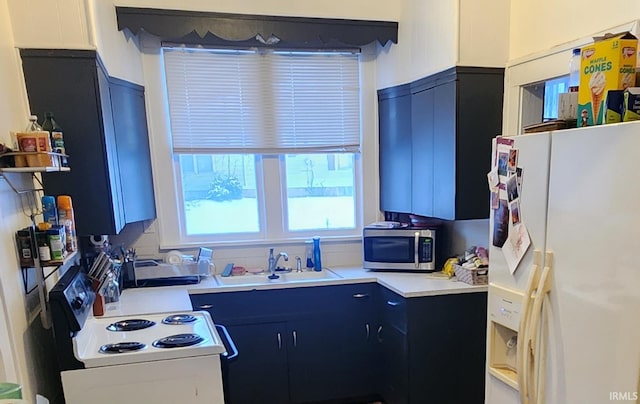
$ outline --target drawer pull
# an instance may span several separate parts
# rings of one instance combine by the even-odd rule
[[[293,346],[296,347],[297,347],[297,332],[295,331],[292,332],[293,340]]]
[[[400,302],[389,300],[387,301],[387,305],[391,306],[395,306],[393,307],[400,305]]]
[[[198,305],[198,309],[202,309],[205,310],[210,309],[214,306],[211,304],[203,304],[199,306]]]
[[[281,350],[282,346],[282,342],[281,333],[279,332],[277,333],[278,349]]]
[[[378,328],[377,333],[377,339],[379,343],[381,343],[383,342],[382,333],[383,327],[381,324]]]
[[[352,296],[355,298],[364,298],[369,297],[369,294],[357,293]]]
[[[366,340],[368,341],[370,337],[370,326],[367,322],[365,325],[366,333]]]

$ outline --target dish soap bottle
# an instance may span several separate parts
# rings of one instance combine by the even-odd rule
[[[320,242],[320,238],[318,237],[314,237],[313,240],[314,270],[317,271],[321,271],[322,269],[321,257]]]

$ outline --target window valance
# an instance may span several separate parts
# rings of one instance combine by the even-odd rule
[[[253,15],[223,13],[123,7],[116,7],[118,30],[129,29],[134,35],[144,31],[159,37],[164,41],[189,44],[220,45],[301,49],[328,49],[360,47],[376,41],[383,45],[389,42],[397,43],[398,22],[339,19]]]

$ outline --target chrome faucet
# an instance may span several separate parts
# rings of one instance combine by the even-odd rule
[[[280,257],[283,257],[285,261],[288,261],[288,254],[285,252],[281,252],[276,256],[274,256],[274,249],[270,247],[270,251],[268,261],[268,267],[270,274],[268,277],[270,279],[278,279],[279,277],[275,272],[276,270],[278,261]]]

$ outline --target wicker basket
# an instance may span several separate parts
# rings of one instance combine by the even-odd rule
[[[459,265],[455,265],[454,268],[455,274],[457,279],[468,284],[473,285],[488,285],[488,268],[480,268],[468,269],[463,267]]]

